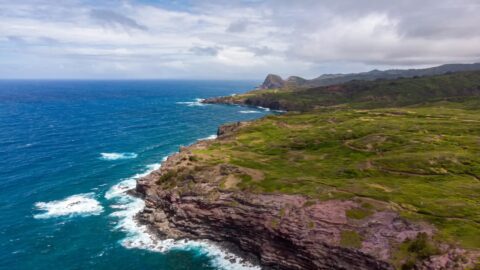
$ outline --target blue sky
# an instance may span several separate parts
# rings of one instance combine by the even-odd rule
[[[276,73],[283,76],[296,75],[312,78],[324,73],[355,72],[379,68],[417,68],[449,63],[465,63],[480,62],[480,2],[475,0],[425,0],[420,2],[411,0],[396,1],[378,0],[361,1],[353,0],[308,0],[288,1],[284,0],[176,1],[139,0],[135,1],[88,1],[0,0],[0,78],[114,78],[234,79],[261,79],[268,73]]]

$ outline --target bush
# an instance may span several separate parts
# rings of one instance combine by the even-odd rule
[[[158,184],[160,184],[166,182],[177,175],[177,171],[173,170],[170,170],[165,173],[162,174],[156,182]]]
[[[438,250],[430,241],[427,234],[425,233],[419,233],[416,238],[410,243],[408,247],[408,252],[416,254],[417,259],[425,259],[433,255],[438,254]]]

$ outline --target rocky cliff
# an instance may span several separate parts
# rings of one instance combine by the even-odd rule
[[[248,175],[255,181],[262,178],[261,172],[225,163],[213,165],[199,161],[198,155],[194,155],[193,151],[208,149],[210,144],[230,140],[237,129],[247,126],[250,123],[235,123],[218,128],[219,139],[212,141],[201,141],[191,146],[182,148],[180,152],[168,158],[160,169],[143,178],[138,180],[136,190],[146,201],[146,208],[137,216],[140,221],[149,225],[152,230],[161,237],[180,239],[207,239],[215,241],[232,243],[243,251],[258,258],[263,267],[274,269],[394,269],[392,263],[396,248],[410,239],[415,239],[420,235],[428,236],[433,234],[435,228],[423,223],[413,223],[401,217],[389,206],[376,201],[369,202],[381,210],[363,219],[350,218],[346,215],[348,211],[362,208],[365,201],[360,199],[316,201],[300,195],[274,194],[260,194],[241,190],[238,186],[242,176]],[[417,264],[417,269],[456,269],[451,267],[460,255],[455,253],[438,256]]]
[[[269,89],[280,88],[284,87],[286,82],[279,76],[274,74],[268,74],[261,86],[258,88],[263,89]]]

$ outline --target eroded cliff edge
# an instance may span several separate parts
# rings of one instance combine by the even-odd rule
[[[180,152],[168,158],[159,170],[138,181],[136,191],[145,199],[146,207],[138,216],[139,220],[149,226],[160,237],[180,239],[207,239],[215,241],[233,243],[242,250],[255,256],[259,259],[263,267],[274,269],[394,269],[393,262],[399,245],[419,238],[419,236],[429,237],[435,233],[435,229],[426,223],[409,221],[403,218],[388,204],[378,201],[359,197],[346,200],[313,200],[305,196],[281,194],[265,194],[247,191],[237,188],[243,177],[249,177],[253,181],[261,181],[263,172],[218,161],[214,165],[203,162],[200,153],[212,144],[231,140],[237,129],[249,125],[249,123],[237,123],[220,127],[218,139],[213,141],[201,141],[188,147],[181,148]],[[462,269],[471,262],[462,250],[444,246],[438,254],[414,263],[418,269]],[[373,214],[359,218],[348,217],[347,213],[373,207]]]

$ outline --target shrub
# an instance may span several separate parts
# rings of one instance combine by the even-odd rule
[[[177,171],[173,170],[170,170],[165,173],[162,174],[156,182],[158,184],[160,184],[166,182],[177,175]]]

